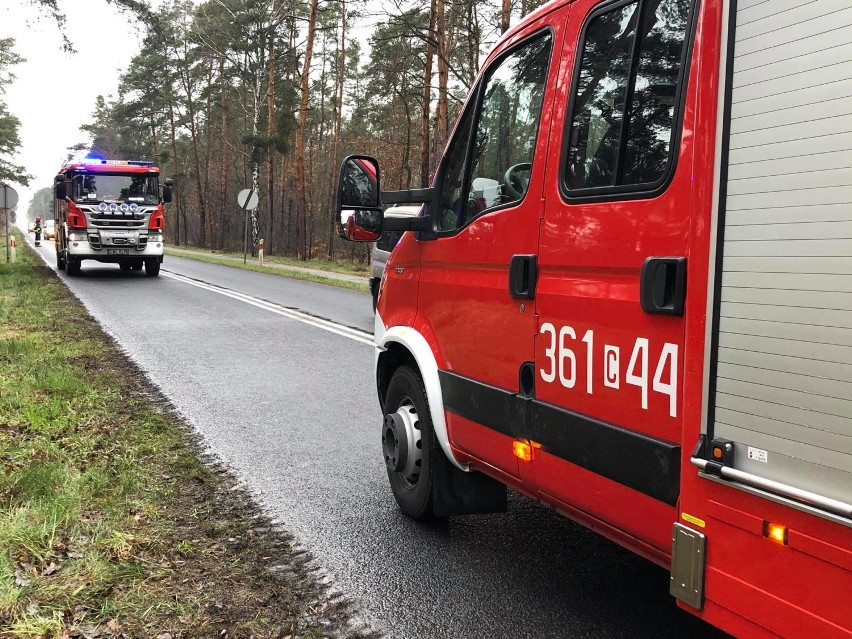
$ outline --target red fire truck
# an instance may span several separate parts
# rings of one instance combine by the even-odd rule
[[[88,159],[81,162],[66,164],[55,178],[56,257],[58,268],[66,270],[69,276],[79,276],[83,259],[118,264],[122,270],[141,270],[144,265],[146,276],[157,277],[164,254],[164,223],[163,204],[171,201],[172,180],[167,179],[164,186],[159,186],[159,170],[152,162]]]
[[[348,240],[372,241],[387,229],[407,231],[391,256],[380,289],[375,325],[377,386],[383,413],[382,448],[394,497],[403,511],[414,519],[499,510],[506,506],[505,487],[525,493],[671,571],[671,591],[680,606],[739,637],[852,638],[852,155],[852,4],[847,0],[553,0],[504,35],[481,69],[429,189],[381,193],[377,160],[363,156],[345,160],[337,198]],[[383,205],[405,202],[424,204],[417,220],[382,219]],[[352,166],[354,161],[376,166],[376,189]]]

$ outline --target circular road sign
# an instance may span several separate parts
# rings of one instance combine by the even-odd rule
[[[0,209],[10,209],[16,206],[18,202],[18,195],[14,188],[4,184],[0,186]]]
[[[237,196],[237,202],[241,209],[251,210],[257,208],[259,200],[257,193],[250,189],[242,189]]]

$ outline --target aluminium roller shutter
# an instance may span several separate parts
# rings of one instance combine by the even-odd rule
[[[848,0],[739,0],[732,5],[735,16],[733,58],[728,60],[728,155],[722,154],[721,240],[721,286],[716,300],[718,343],[715,353],[715,393],[710,395],[713,437],[735,441],[735,469],[841,502],[852,503],[852,2]]]

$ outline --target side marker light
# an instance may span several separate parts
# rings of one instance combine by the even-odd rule
[[[787,529],[784,525],[768,522],[764,522],[763,531],[763,535],[769,539],[783,545],[787,545],[788,539]]]
[[[517,440],[513,442],[513,452],[516,457],[522,461],[529,462],[532,460],[532,447],[526,440]]]

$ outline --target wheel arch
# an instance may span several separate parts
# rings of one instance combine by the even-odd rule
[[[383,407],[388,386],[395,371],[402,366],[411,366],[421,375],[426,391],[434,433],[447,459],[460,470],[469,471],[468,467],[457,460],[450,446],[437,363],[433,351],[424,336],[416,330],[406,326],[398,326],[385,329],[381,319],[377,312],[375,322],[375,340],[377,345],[376,378],[379,400]]]

